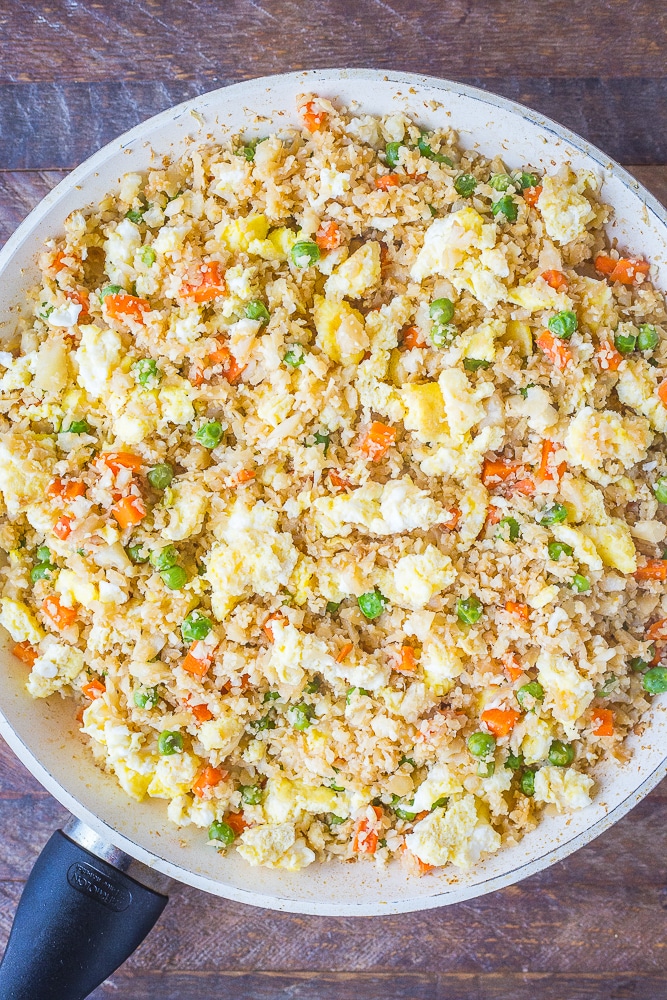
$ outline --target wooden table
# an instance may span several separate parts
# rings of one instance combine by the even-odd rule
[[[551,0],[550,4],[520,0],[325,0],[307,5],[291,0],[138,0],[134,3],[102,0],[5,0],[0,6],[0,245],[30,209],[69,169],[118,133],[177,101],[240,79],[307,67],[375,66],[428,73],[468,82],[525,102],[574,128],[623,162],[662,199],[667,200],[667,7],[659,0]],[[271,913],[220,900],[174,884],[170,905],[156,928],[127,964],[94,994],[95,1000],[211,1000],[215,998],[329,1000],[362,997],[366,1000],[660,1000],[667,997],[667,955],[665,951],[667,784],[661,785],[624,820],[576,855],[541,874],[491,896],[422,914],[335,919]],[[4,944],[23,883],[43,843],[66,815],[3,746],[0,756],[0,943]]]

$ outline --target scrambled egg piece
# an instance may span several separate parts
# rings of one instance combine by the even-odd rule
[[[52,478],[51,470],[56,460],[55,448],[51,438],[39,436],[31,431],[23,430],[19,432],[8,432],[0,435],[0,488],[9,514],[13,517],[18,516],[22,509],[34,502],[43,499],[47,492],[47,488]]]
[[[414,281],[420,282],[435,273],[448,278],[454,270],[461,265],[470,251],[482,249],[485,228],[484,219],[474,208],[468,206],[441,218],[435,219],[426,232],[424,243],[411,269],[411,276]],[[495,245],[495,236],[485,242],[488,247]]]
[[[245,830],[239,839],[237,846],[239,854],[252,866],[263,865],[272,868],[279,868],[291,871],[298,871],[315,861],[316,855],[306,844],[305,840],[296,837],[295,827],[293,823],[259,825]]]
[[[286,623],[276,620],[271,623],[271,630],[274,638],[270,648],[268,660],[264,664],[264,672],[269,682],[290,687],[298,687],[307,672],[319,671],[324,673],[335,668],[335,660],[329,653],[324,641],[309,633],[302,632],[290,623]]]
[[[612,410],[598,411],[587,405],[581,409],[571,421],[566,432],[564,444],[567,454],[568,465],[582,467],[590,478],[605,486],[621,477],[623,472],[615,476],[604,469],[606,462],[620,465],[623,471],[644,460],[653,437],[647,419],[630,415],[621,415]]]
[[[603,493],[585,478],[566,475],[560,482],[560,492],[568,510],[568,518],[577,522],[585,521],[594,524],[603,524],[608,522],[609,518],[605,506]]]
[[[500,848],[501,838],[491,825],[478,815],[476,797],[467,793],[461,798],[451,802],[446,810],[440,806],[415,825],[413,832],[404,838],[408,849],[424,863],[442,866],[449,862],[464,870],[475,864],[483,853],[493,853]]]
[[[539,769],[535,775],[535,788],[534,795],[535,801],[554,804],[559,812],[584,808],[591,803],[590,792],[594,782],[589,776],[569,768],[546,766]]]
[[[610,284],[606,280],[576,275],[568,279],[572,292],[579,297],[579,315],[582,323],[596,334],[603,327],[610,329],[615,329],[618,322],[618,317]]]
[[[193,401],[195,393],[190,383],[185,379],[174,377],[169,384],[161,385],[158,396],[162,419],[168,422],[180,425],[189,423],[195,416]]]
[[[485,524],[489,503],[489,492],[479,479],[473,478],[464,483],[464,492],[459,501],[459,506],[461,513],[460,525],[458,530],[459,546],[462,550],[467,549],[479,535]]]
[[[50,337],[41,344],[38,350],[31,355],[31,366],[34,374],[31,387],[38,390],[48,397],[59,397],[65,389],[70,378],[69,363],[69,352],[62,339],[57,337]]]
[[[84,659],[83,654],[78,648],[51,641],[34,662],[27,684],[27,689],[32,696],[42,698],[47,697],[73,681],[84,668]]]
[[[265,215],[257,214],[234,220],[225,225],[216,235],[223,245],[233,252],[248,252],[253,241],[266,239],[269,229],[269,223]]]
[[[434,632],[430,632],[424,640],[420,662],[424,681],[437,695],[444,695],[451,689],[453,680],[457,678],[463,671],[464,665],[460,655],[456,648]]]
[[[603,562],[593,541],[585,535],[584,531],[565,524],[554,524],[552,529],[555,539],[572,547],[574,558],[595,571],[602,570]]]
[[[119,367],[124,351],[121,338],[113,329],[103,329],[93,324],[80,326],[81,337],[78,349],[73,353],[78,369],[77,381],[86,391],[92,399],[100,399],[108,393],[110,380],[115,370]]]
[[[545,175],[542,179],[542,190],[537,205],[543,219],[547,233],[551,239],[560,244],[567,244],[584,234],[589,223],[595,220],[596,214],[584,193],[587,189],[595,191],[598,187],[598,182],[594,175],[587,171],[581,171],[575,174],[568,166],[564,166],[555,176]]]
[[[408,475],[393,481],[383,485],[371,481],[349,494],[318,498],[312,505],[317,526],[324,537],[344,536],[349,535],[354,527],[374,535],[387,535],[420,528],[426,529],[442,520],[444,515],[442,506],[431,498],[427,492],[416,487]]]
[[[225,756],[232,752],[238,744],[244,732],[243,722],[237,718],[231,710],[224,706],[219,706],[219,717],[203,722],[200,726],[198,732],[198,738],[205,750],[209,752],[215,750]]]
[[[541,651],[535,664],[538,671],[538,679],[544,688],[546,695],[543,708],[551,711],[554,718],[561,723],[570,738],[574,738],[577,734],[576,722],[594,698],[594,688],[592,682],[581,674],[568,656]]]
[[[496,346],[495,341],[503,336],[506,326],[505,321],[494,319],[486,319],[479,326],[466,330],[458,340],[457,346],[461,349],[465,358],[489,361],[493,361],[496,355]]]
[[[414,312],[414,305],[406,295],[397,295],[388,303],[368,313],[365,319],[367,333],[370,339],[372,352],[389,351],[397,347],[399,331],[408,323]]]
[[[626,360],[619,373],[616,389],[619,400],[647,418],[653,429],[660,433],[667,434],[667,408],[658,397],[656,384],[644,362]]]
[[[259,501],[251,509],[245,505],[243,498],[239,497],[231,509],[231,513],[216,524],[214,530],[219,542],[213,545],[208,558],[205,576],[212,588],[211,602],[214,615],[220,620],[224,619],[244,594],[276,594],[280,588],[286,586],[297,561],[297,551],[289,533],[276,531],[278,514]]]
[[[381,276],[380,245],[377,241],[370,241],[365,243],[333,271],[325,285],[326,296],[330,298],[358,298],[365,294],[378,284]]]
[[[205,514],[209,505],[209,497],[205,490],[198,483],[184,482],[173,488],[173,501],[169,509],[169,524],[162,530],[162,536],[167,539],[175,541],[183,540],[197,533],[201,530]]]
[[[418,787],[414,797],[413,806],[413,812],[430,811],[435,803],[441,798],[448,797],[463,792],[463,787],[460,781],[450,770],[448,765],[444,762],[435,764],[429,772],[427,777]]]
[[[636,550],[629,527],[623,520],[615,518],[609,518],[608,523],[602,525],[586,524],[581,525],[581,532],[591,540],[604,564],[626,574],[634,573],[637,568]]]
[[[426,443],[430,442],[438,443],[449,439],[449,430],[445,415],[443,394],[437,381],[421,383],[411,383],[404,385],[401,391],[401,396],[406,409],[404,420],[405,428],[414,432],[419,441]]]
[[[133,264],[135,251],[142,245],[142,239],[140,230],[130,219],[124,218],[119,222],[114,231],[110,233],[104,244],[104,248],[106,256],[106,270],[112,283],[127,288],[131,287],[133,276]]]
[[[457,368],[443,370],[438,381],[443,400],[446,420],[453,440],[462,440],[471,428],[485,417],[485,409],[482,401],[493,393],[493,385],[482,381],[474,387],[465,372]]]
[[[532,332],[529,324],[524,321],[514,320],[509,320],[503,335],[503,339],[513,345],[522,357],[529,357],[533,352],[533,341]]]
[[[349,795],[345,792],[340,793],[324,786],[313,786],[300,781],[292,781],[282,776],[268,779],[263,806],[264,814],[268,823],[277,824],[289,821],[298,821],[307,813],[315,814],[332,813],[342,818],[347,818],[350,814],[350,804]]]
[[[27,642],[33,645],[38,644],[45,634],[34,615],[26,605],[22,602],[5,596],[0,602],[0,623],[9,633],[15,642]]]
[[[450,558],[430,543],[423,553],[406,555],[399,559],[392,571],[386,574],[385,593],[392,603],[414,610],[421,609],[436,595],[451,585],[457,577]]]
[[[317,332],[317,342],[320,347],[333,361],[343,364],[359,364],[370,342],[364,326],[363,315],[344,301],[324,298],[315,295],[313,313],[313,318]]]
[[[545,720],[531,712],[522,720],[523,734],[519,744],[520,750],[524,757],[525,763],[529,765],[541,762],[546,759],[553,739],[552,726]]]
[[[136,389],[129,393],[122,411],[113,421],[114,436],[125,444],[130,445],[139,443],[154,432],[157,427],[159,415],[157,392]],[[110,402],[110,410],[114,404]]]
[[[546,436],[548,430],[558,422],[558,411],[553,405],[549,394],[542,386],[530,386],[526,391],[526,398],[518,397],[512,401],[513,412],[517,415],[525,418],[530,429],[540,436]]]
[[[99,599],[99,590],[97,584],[86,575],[81,575],[69,569],[62,569],[58,575],[55,585],[56,591],[65,599],[64,603],[71,607],[78,604],[88,608]]]
[[[159,757],[151,780],[147,787],[147,791],[150,797],[171,799],[189,792],[197,775],[201,762],[198,757],[184,751],[179,753]]]
[[[450,276],[451,283],[459,291],[468,290],[486,309],[493,309],[507,297],[507,289],[503,283],[492,270],[484,266],[481,261],[470,258],[462,263]]]
[[[555,291],[540,275],[532,283],[518,286],[510,291],[507,296],[508,301],[525,309],[530,313],[539,312],[547,309],[557,311],[572,309],[572,301],[566,294]]]

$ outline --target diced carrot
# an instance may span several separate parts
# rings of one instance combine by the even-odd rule
[[[353,648],[353,644],[349,642],[343,645],[340,650],[336,657],[336,663],[342,663],[352,650]]]
[[[191,706],[192,713],[196,721],[200,723],[211,720],[213,718],[213,714],[206,704],[199,704],[197,705]]]
[[[602,371],[616,371],[623,360],[623,356],[609,340],[602,340],[595,354],[599,366]]]
[[[211,663],[211,657],[209,649],[203,645],[200,641],[195,641],[191,645],[185,658],[183,661],[182,666],[185,671],[197,677],[202,678],[206,675]]]
[[[235,479],[236,484],[239,485],[249,482],[255,479],[256,475],[255,470],[241,470],[236,474]]]
[[[373,854],[376,852],[379,840],[377,832],[373,827],[368,818],[364,817],[357,825],[353,842],[353,852],[360,853]],[[382,810],[377,807],[373,807],[378,822],[382,817]]]
[[[274,641],[273,629],[271,623],[274,622],[279,622],[286,623],[288,620],[284,613],[280,611],[276,611],[269,615],[262,626],[263,630],[270,642]]]
[[[203,797],[207,789],[216,786],[228,776],[228,772],[212,766],[208,765],[199,773],[192,786],[192,790],[195,795],[199,797]]]
[[[103,306],[108,318],[118,321],[124,321],[131,319],[139,323],[144,324],[144,313],[151,310],[150,302],[143,298],[125,293],[106,295],[103,300]]]
[[[597,708],[592,711],[592,719],[594,723],[598,723],[593,731],[593,735],[606,737],[614,735],[614,714],[611,709]]]
[[[221,365],[223,369],[223,374],[230,384],[236,384],[239,380],[246,366],[239,365],[234,356],[227,346],[223,342],[219,342],[220,346],[213,352],[209,356],[209,361],[211,365]]]
[[[422,861],[419,857],[410,851],[404,842],[398,849],[398,852],[406,863],[409,870],[420,875],[426,874],[431,871],[435,870],[435,866]]]
[[[482,474],[482,483],[486,486],[492,486],[505,481],[516,474],[522,467],[522,463],[508,461],[500,459],[489,459],[485,458],[483,463]]]
[[[82,686],[82,692],[92,701],[104,694],[106,690],[105,685],[97,679],[95,679],[83,685]]]
[[[658,386],[658,395],[662,403],[667,407],[667,378]]]
[[[239,684],[241,691],[247,690],[250,685],[250,675],[246,673],[241,675]]]
[[[416,326],[412,325],[404,328],[401,333],[401,343],[402,347],[408,350],[416,348],[424,348],[427,344],[420,331]]]
[[[488,510],[486,520],[489,524],[494,525],[499,523],[502,518],[503,514],[500,508],[494,506],[490,506]]]
[[[56,596],[52,596],[45,599],[41,607],[43,612],[57,628],[61,630],[74,624],[78,617],[76,609],[62,605]]]
[[[524,189],[523,194],[524,199],[527,204],[532,207],[536,206],[543,189],[541,185],[536,186]]]
[[[49,485],[47,489],[47,493],[52,496],[56,496],[68,499],[72,499],[85,494],[86,490],[85,484],[79,481],[73,480],[66,481],[56,478]]]
[[[198,388],[206,381],[201,367],[194,365],[192,365],[189,370],[188,379],[192,385]]]
[[[328,220],[321,223],[315,237],[315,241],[318,247],[322,250],[330,250],[335,249],[341,245],[341,236],[338,224],[333,220]]]
[[[509,613],[514,614],[524,620],[528,620],[529,616],[529,609],[528,605],[522,602],[508,601],[505,604],[505,610]]]
[[[643,565],[639,566],[634,575],[635,579],[639,581],[644,581],[653,580],[662,581],[667,580],[667,559],[649,559]]]
[[[542,273],[541,276],[551,287],[557,291],[563,290],[567,290],[568,285],[566,275],[561,271],[553,269],[554,270],[548,270]]]
[[[417,666],[414,649],[410,646],[405,645],[400,648],[400,664],[397,669],[401,672],[406,673],[415,673]]]
[[[32,645],[26,641],[17,643],[13,648],[12,652],[20,661],[27,665],[32,667],[38,656],[37,652]]]
[[[523,670],[516,656],[513,652],[506,652],[501,658],[506,675],[511,682],[515,682],[520,677],[523,672]]]
[[[381,459],[389,448],[395,443],[396,435],[396,429],[381,422],[374,421],[370,426],[360,445],[361,451],[365,454],[373,461],[377,461]]]
[[[457,507],[451,507],[446,512],[448,516],[447,520],[440,522],[438,526],[444,530],[451,531],[455,530],[458,525],[461,518],[461,510]]]
[[[545,439],[542,444],[541,459],[539,468],[537,472],[537,478],[540,483],[549,480],[560,479],[566,470],[566,463],[559,463],[555,468],[550,458],[561,447],[549,439]]]
[[[120,500],[112,506],[111,512],[121,528],[124,529],[129,526],[139,524],[147,514],[142,498],[132,495],[128,495]]]
[[[513,709],[506,709],[492,708],[486,710],[481,713],[481,719],[493,735],[500,738],[508,735],[513,729],[520,717],[520,712]]]
[[[68,538],[71,533],[71,518],[67,515],[63,513],[54,526],[53,531],[57,538],[64,541]]]
[[[595,266],[598,271],[606,275],[613,282],[619,282],[626,285],[639,284],[649,272],[650,268],[649,262],[634,257],[615,259],[601,253],[595,260]]]
[[[647,630],[646,635],[649,640],[656,641],[662,641],[667,640],[667,618],[663,618],[651,624]]]
[[[381,190],[387,191],[400,185],[400,176],[392,173],[376,177],[375,182],[376,187]]]
[[[534,495],[536,488],[534,482],[529,478],[525,478],[516,481],[512,486],[512,491],[526,496],[530,496]]]
[[[537,344],[548,358],[559,370],[563,371],[573,360],[573,355],[571,350],[564,341],[556,337],[548,330],[544,330],[537,339]]]
[[[182,296],[196,303],[203,303],[211,301],[225,294],[226,290],[226,284],[218,261],[202,262],[192,266],[188,271],[187,277],[182,282],[180,292]]]
[[[53,259],[51,266],[54,271],[58,273],[66,268],[65,259],[72,256],[71,254],[66,251],[62,250],[56,253]]]
[[[236,836],[240,836],[249,825],[242,813],[228,813],[225,817],[225,821],[232,829]]]
[[[333,486],[339,489],[345,489],[352,488],[353,484],[348,479],[343,476],[336,469],[329,469],[329,478]]]
[[[305,126],[311,133],[321,130],[326,122],[327,118],[327,113],[321,109],[317,108],[315,101],[310,101],[301,107],[300,112]]]
[[[89,297],[89,292],[85,289],[76,289],[72,290],[66,290],[64,294],[67,299],[80,305],[81,307],[81,311],[78,317],[79,321],[84,320],[89,317],[89,310],[90,306]]]
[[[126,452],[110,452],[101,454],[101,457],[105,463],[115,474],[122,468],[129,469],[134,472],[140,471],[142,467],[143,461],[141,457],[132,453]]]

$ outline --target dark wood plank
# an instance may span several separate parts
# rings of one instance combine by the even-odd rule
[[[118,6],[95,0],[48,0],[5,0],[0,15],[0,80],[8,82],[69,80],[150,79],[186,79],[195,74],[229,78],[255,76],[308,67],[368,65],[440,74],[459,79],[470,75],[472,64],[478,76],[502,79],[510,66],[517,77],[603,77],[612,66],[617,77],[665,75],[661,35],[666,23],[665,5],[638,0],[610,3],[603,0],[553,0],[547,3],[524,3],[513,0],[446,0],[372,0],[363,4],[345,0],[329,0],[305,6],[298,0],[230,0],[220,3],[203,3],[196,0],[138,0]]]
[[[191,71],[185,79],[171,78],[142,81],[126,79],[85,82],[53,82],[0,84],[0,169],[49,169],[72,168],[107,142],[146,118],[179,102],[242,78],[239,69],[228,76],[213,76]],[[449,76],[526,104],[573,129],[617,160],[647,164],[667,161],[667,79],[656,77],[619,78],[613,77],[572,79],[548,76],[520,76],[513,72],[499,76],[470,76],[468,71],[456,75],[449,65],[422,64],[421,69],[437,75]],[[361,57],[352,64],[361,65],[370,61]]]

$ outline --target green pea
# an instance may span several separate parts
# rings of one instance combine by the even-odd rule
[[[131,209],[125,214],[125,218],[129,219],[129,220],[138,225],[142,222],[145,209],[141,210],[137,210]]]
[[[483,369],[487,369],[491,367],[491,362],[487,360],[483,359],[464,358],[463,362],[463,366],[466,371],[474,372]]]
[[[479,600],[474,594],[469,597],[464,599],[458,599],[456,608],[458,619],[464,624],[471,625],[477,623],[482,616],[483,612],[483,606]]]
[[[644,672],[648,670],[650,665],[647,661],[640,656],[636,656],[631,659],[628,664],[629,668],[634,672]]]
[[[414,820],[417,814],[413,811],[411,811],[403,806],[395,805],[394,810],[395,814],[399,819],[410,822],[410,821]],[[407,804],[412,806],[412,803]]]
[[[454,316],[455,309],[454,305],[450,299],[445,297],[434,300],[431,304],[429,310],[430,317],[438,324],[448,324]]]
[[[552,743],[548,753],[548,760],[553,766],[566,767],[570,765],[574,759],[575,752],[573,746],[569,743],[564,742],[560,740],[554,740]]]
[[[515,755],[510,752],[504,764],[505,768],[515,771],[519,770],[523,765],[523,757],[521,754]]]
[[[99,293],[99,297],[101,302],[109,295],[125,294],[125,289],[118,285],[110,284],[101,289]]]
[[[544,697],[544,690],[541,684],[536,681],[532,681],[520,687],[516,693],[516,698],[523,710],[528,698],[538,701],[542,701]]]
[[[537,175],[531,172],[523,172],[523,171],[516,175],[513,182],[517,186],[522,190],[534,187],[538,185],[539,179]]]
[[[296,344],[290,347],[285,354],[283,360],[289,367],[296,368],[300,367],[305,362],[305,352],[303,346]]]
[[[410,765],[414,768],[416,767],[415,761],[411,758],[406,755],[402,755],[398,762],[399,767],[406,763]]]
[[[205,447],[211,450],[215,448],[220,442],[223,436],[223,428],[219,421],[210,421],[202,426],[195,434],[195,439]]]
[[[543,525],[549,525],[562,523],[566,520],[568,515],[567,508],[562,504],[557,502],[544,510],[539,518],[539,523]]]
[[[276,700],[280,700],[280,696],[279,692],[269,691],[264,694],[263,698],[263,702],[265,703]]]
[[[514,184],[513,178],[509,175],[505,173],[492,175],[488,183],[494,190],[504,192],[511,186]]]
[[[157,686],[141,690],[136,690],[134,693],[134,702],[137,707],[144,709],[151,709],[156,707],[159,699]]]
[[[260,787],[255,785],[249,785],[245,786],[240,786],[240,790],[243,802],[252,805],[258,805],[262,800],[262,791]]]
[[[215,821],[208,827],[208,836],[209,840],[218,842],[226,846],[230,846],[236,838],[235,833],[229,825],[223,821]]]
[[[140,252],[140,260],[145,266],[150,267],[156,262],[156,251],[150,246],[143,246]]]
[[[498,529],[495,537],[506,541],[514,542],[520,537],[520,527],[518,521],[512,517],[505,517],[499,522]]]
[[[51,556],[50,549],[46,546],[39,546],[36,553],[36,558],[38,562],[50,562]]]
[[[161,572],[170,568],[176,565],[178,561],[178,552],[174,545],[169,545],[158,550],[152,550],[149,557],[151,565],[158,571]]]
[[[335,826],[343,824],[346,820],[334,814],[329,814],[328,821],[329,826]]]
[[[618,685],[619,681],[615,674],[612,673],[602,686],[595,692],[596,697],[605,698],[611,694]]]
[[[253,320],[260,321],[262,325],[267,325],[270,319],[270,314],[264,303],[259,300],[251,300],[245,307],[245,317]]]
[[[272,730],[276,728],[276,723],[270,715],[265,715],[252,725],[256,732],[268,730]]]
[[[183,748],[183,738],[180,732],[164,730],[159,734],[158,741],[158,750],[161,755],[169,756],[181,751]]]
[[[528,395],[528,390],[536,385],[532,383],[524,387],[519,387],[519,392],[523,399],[527,399]]]
[[[335,779],[330,783],[329,787],[333,790],[337,792],[344,792],[345,790],[344,786],[340,786],[336,783],[336,779]],[[334,770],[336,770],[335,767]]]
[[[168,589],[175,590],[181,590],[188,580],[187,573],[181,566],[172,566],[161,572],[161,577],[165,585]]]
[[[475,190],[477,185],[477,180],[474,175],[467,173],[469,174],[463,174],[456,178],[454,185],[456,192],[462,197],[471,197]]]
[[[90,429],[88,422],[84,419],[82,420],[72,421],[67,429],[66,433],[79,434],[84,434],[89,433]]]
[[[442,808],[446,807],[449,801],[449,796],[444,796],[439,798],[434,802],[432,803],[431,808],[431,812],[437,808]]]
[[[335,615],[338,611],[340,607],[342,602],[336,602],[328,601],[326,607],[326,611],[328,614]]]
[[[549,330],[558,338],[564,340],[569,340],[578,327],[578,320],[576,314],[572,311],[568,310],[564,310],[549,319],[548,326]]]
[[[47,306],[46,303],[41,303],[41,312],[38,312],[38,317],[44,321],[48,320],[49,316],[54,312],[55,306],[51,305]]]
[[[453,161],[447,156],[443,154],[434,152],[429,144],[426,140],[428,133],[422,132],[418,140],[417,144],[420,154],[425,157],[430,159],[435,162],[443,163],[451,167],[453,166]]]
[[[439,348],[445,347],[452,343],[459,334],[459,329],[454,325],[449,323],[447,324],[434,324],[431,329],[430,334],[430,340],[434,347]]]
[[[585,593],[591,589],[590,581],[584,576],[580,574],[575,574],[570,585],[574,591],[578,593]]]
[[[291,259],[295,266],[301,268],[306,268],[311,266],[319,260],[321,255],[320,250],[316,243],[311,241],[297,241],[291,249]]]
[[[477,775],[483,778],[493,777],[495,770],[495,762],[491,760],[492,761],[479,761],[477,768]]]
[[[656,666],[647,671],[644,675],[643,680],[643,686],[646,691],[651,694],[657,694],[667,691],[667,668],[663,666]]]
[[[330,435],[325,432],[318,432],[320,431],[314,433],[315,444],[319,444],[323,445],[323,449],[325,457],[326,457],[328,449],[330,445]]]
[[[520,781],[520,787],[524,795],[531,797],[534,795],[535,787],[535,771],[528,769],[523,772]]]
[[[151,468],[147,474],[147,478],[151,485],[156,489],[163,490],[170,485],[174,477],[173,467],[167,463],[160,463]]]
[[[641,351],[653,350],[657,347],[660,341],[660,336],[654,326],[650,324],[639,324],[639,334],[637,338],[637,348]]]
[[[155,381],[159,381],[160,375],[155,359],[143,358],[134,362],[131,367],[136,381],[142,386],[146,386]]]
[[[491,206],[491,210],[494,217],[500,214],[504,215],[507,221],[511,223],[516,222],[518,215],[518,207],[510,195],[505,195],[497,201]]]
[[[316,676],[310,681],[306,684],[304,688],[304,692],[309,694],[313,694],[318,692],[321,686],[321,679]]]
[[[653,487],[654,494],[658,502],[663,504],[667,504],[667,478],[663,477],[657,480]]]
[[[382,614],[388,603],[387,598],[376,588],[374,591],[363,594],[358,597],[358,605],[364,616],[369,620],[374,620]]]
[[[391,142],[386,144],[385,157],[387,165],[393,168],[397,166],[399,162],[399,152],[403,144],[400,142]]]
[[[184,641],[188,643],[205,639],[209,634],[213,627],[211,620],[201,611],[195,609],[188,614],[183,621],[181,627],[181,634]]]
[[[144,547],[143,543],[136,543],[127,547],[126,552],[132,563],[136,565],[142,564],[148,562],[149,558],[149,554]]]
[[[551,542],[548,546],[548,553],[551,560],[558,561],[561,555],[572,556],[573,552],[572,546],[562,542]]]
[[[355,693],[362,697],[370,697],[370,692],[364,688],[358,687],[350,687],[346,694],[346,704],[349,705],[352,699],[352,697]]]
[[[496,748],[496,741],[494,736],[488,733],[479,731],[470,735],[467,740],[467,746],[469,751],[473,756],[481,758],[491,756],[494,752]]]
[[[616,348],[623,355],[631,353],[634,351],[637,343],[637,337],[633,334],[616,334],[614,339]]]
[[[55,567],[49,563],[45,562],[46,563],[39,563],[32,568],[30,575],[33,583],[41,579],[50,579],[51,574]]]
[[[306,729],[310,726],[315,713],[314,707],[309,704],[301,702],[293,706],[290,710],[291,719],[294,729],[302,731]]]

